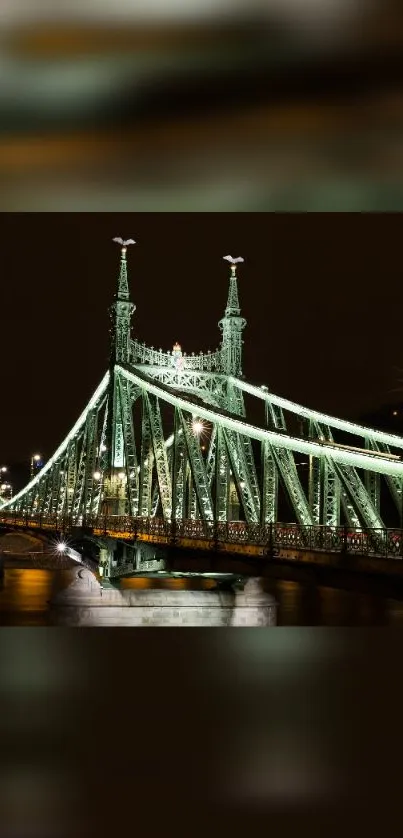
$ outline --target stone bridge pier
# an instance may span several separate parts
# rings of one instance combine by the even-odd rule
[[[51,603],[52,622],[58,625],[85,626],[150,626],[173,627],[177,626],[200,627],[267,627],[276,625],[276,603],[273,597],[265,592],[259,578],[249,578],[242,589],[188,590],[173,590],[168,588],[120,589],[118,585],[103,585],[90,570],[82,567],[77,570],[72,585],[57,594]]]

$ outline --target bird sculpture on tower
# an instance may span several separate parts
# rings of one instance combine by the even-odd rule
[[[228,261],[229,262],[233,265],[235,265],[238,263],[243,263],[244,261],[243,257],[237,257],[235,258],[229,255],[225,256],[224,255],[223,259]]]
[[[118,243],[123,247],[121,248],[125,248],[129,245],[137,243],[132,239],[123,240],[121,237],[115,237],[113,240],[114,242]]]

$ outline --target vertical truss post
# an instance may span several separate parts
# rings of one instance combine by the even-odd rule
[[[209,448],[207,456],[207,461],[206,468],[209,484],[211,487],[214,477],[215,473],[216,451],[217,428],[216,428],[215,424],[212,429]]]
[[[215,482],[216,486],[215,499],[215,517],[218,522],[228,521],[229,503],[229,461],[225,442],[223,429],[217,425],[216,440],[216,477]]]
[[[120,406],[120,412],[122,420],[122,427],[124,446],[124,458],[126,466],[127,492],[127,510],[128,514],[135,517],[138,515],[139,503],[139,480],[133,421],[131,391],[129,383],[125,378],[119,376],[118,383]]]
[[[151,435],[160,495],[164,520],[170,520],[172,513],[172,492],[171,481],[168,466],[167,454],[163,432],[160,409],[158,399],[146,393],[145,397],[149,418],[151,430]]]
[[[181,460],[179,448],[179,432],[178,409],[176,406],[174,409],[174,436],[172,450],[171,474],[172,482],[172,518],[174,522],[181,517],[180,513],[181,505],[178,501],[179,475],[181,467]]]
[[[323,505],[322,522],[325,526],[336,527],[340,526],[340,482],[336,473],[327,460],[323,461]]]
[[[321,458],[310,455],[309,460],[309,504],[311,512],[313,525],[319,525],[321,521],[321,482],[323,467],[323,462]]]
[[[277,519],[278,495],[278,473],[275,461],[268,440],[262,442],[261,447],[262,469],[262,492],[261,515],[261,525],[274,523]]]
[[[365,471],[365,486],[372,503],[379,515],[380,509],[380,475],[375,472],[371,471]],[[365,442],[365,446],[368,450],[373,451],[373,447],[370,440],[366,438]]]
[[[197,516],[197,500],[196,495],[190,463],[187,460],[187,477],[186,481],[187,489],[187,518],[190,520],[196,520]]]
[[[68,516],[72,513],[74,490],[77,472],[77,441],[74,437],[69,444],[67,454],[67,458],[66,469],[67,473],[66,490],[66,496],[65,511]]]
[[[108,458],[106,440],[107,442],[107,434],[108,412],[109,400],[106,398],[104,405],[104,415],[100,440],[96,458],[96,470],[100,476],[94,486],[91,514],[95,516],[100,515],[101,502],[103,494],[104,482],[104,477],[108,467]]]
[[[197,500],[197,504],[200,517],[204,520],[213,520],[214,517],[212,500],[205,465],[198,438],[191,430],[181,410],[179,410],[179,417],[181,424],[182,433],[186,444],[187,453],[192,476],[192,481]]]
[[[171,456],[172,490],[173,506],[173,516],[177,519],[184,519],[186,516],[185,503],[187,466],[185,442],[177,408],[175,408],[174,433],[174,438]]]
[[[82,435],[81,448],[75,484],[72,507],[72,513],[74,522],[76,524],[82,514],[82,502],[85,482],[86,464],[87,449],[88,429],[88,418]]]
[[[140,516],[144,518],[150,517],[151,507],[151,495],[153,467],[153,456],[151,432],[150,420],[146,401],[147,395],[144,390],[142,401],[142,420],[141,443],[140,480],[140,499],[139,508]]]
[[[83,494],[83,512],[86,516],[91,514],[93,489],[94,489],[94,474],[97,457],[97,430],[98,414],[97,410],[91,410],[87,418],[88,430],[86,443],[87,449],[85,467],[85,474]]]
[[[237,489],[238,495],[242,503],[246,521],[249,523],[258,523],[260,519],[260,497],[258,507],[255,501],[256,500],[251,481],[250,473],[244,457],[244,450],[241,435],[232,430],[224,429],[224,437],[227,447],[231,467],[234,477]]]

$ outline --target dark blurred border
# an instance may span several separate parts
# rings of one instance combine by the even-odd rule
[[[0,43],[0,153],[1,211],[338,211],[400,211],[403,206],[402,106],[403,100],[403,18],[401,6],[392,0],[344,3],[336,0],[316,7],[311,3],[238,6],[189,23],[185,14],[171,23],[150,14],[150,21],[118,23],[118,6],[108,25],[89,19],[79,26],[63,5],[64,23],[42,16],[40,23],[10,28]]]
[[[111,835],[134,825],[147,835],[174,827],[191,835],[232,831],[259,835],[273,827],[294,830],[342,828],[349,835],[363,834],[380,816],[384,835],[391,819],[400,808],[400,771],[402,678],[400,672],[401,633],[396,632],[281,629],[204,630],[91,631],[3,630],[0,635],[2,776],[0,787],[0,811],[5,835],[82,835],[94,831]]]

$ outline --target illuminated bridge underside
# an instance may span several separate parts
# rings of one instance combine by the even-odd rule
[[[217,542],[217,528],[241,521],[245,529],[233,529],[228,543],[267,542],[267,529],[280,521],[294,522],[303,531],[335,530],[386,532],[385,528],[402,527],[403,501],[403,438],[370,429],[311,410],[246,382],[242,374],[242,335],[246,322],[240,315],[236,267],[241,258],[223,257],[232,264],[225,316],[220,320],[221,342],[217,351],[188,356],[177,343],[171,352],[163,352],[131,339],[131,318],[135,307],[130,299],[127,274],[126,246],[123,242],[117,291],[111,310],[111,356],[109,369],[78,421],[46,465],[25,488],[0,508],[0,518],[15,524],[53,526],[62,520],[75,527],[94,525],[105,533],[104,520],[109,522],[106,532],[117,537],[151,537],[151,530],[137,528],[136,521],[152,522],[172,538],[182,525],[182,547],[201,538]],[[124,535],[116,522],[125,519]]]
[[[17,512],[24,516],[52,515],[67,516],[78,527],[87,519],[105,514],[179,521],[227,522],[233,517],[246,523],[263,525],[276,522],[280,489],[287,501],[291,519],[304,526],[318,525],[383,528],[380,483],[384,482],[400,516],[402,504],[403,463],[398,457],[403,448],[403,439],[310,411],[237,379],[218,375],[215,388],[206,387],[200,372],[173,372],[167,376],[165,368],[152,366],[147,376],[143,366],[116,364],[112,374],[106,375],[75,426],[41,472],[17,495],[2,507],[3,512]],[[266,421],[260,424],[248,424],[243,398],[244,391],[264,403]],[[287,430],[288,413],[302,417],[309,425],[305,436]],[[351,434],[351,448],[334,442],[333,433],[338,429]],[[107,471],[107,449],[112,443],[115,455],[112,472]],[[204,425],[201,433],[194,433],[195,419]],[[219,403],[237,407],[230,412]],[[114,423],[107,423],[113,409]]]

